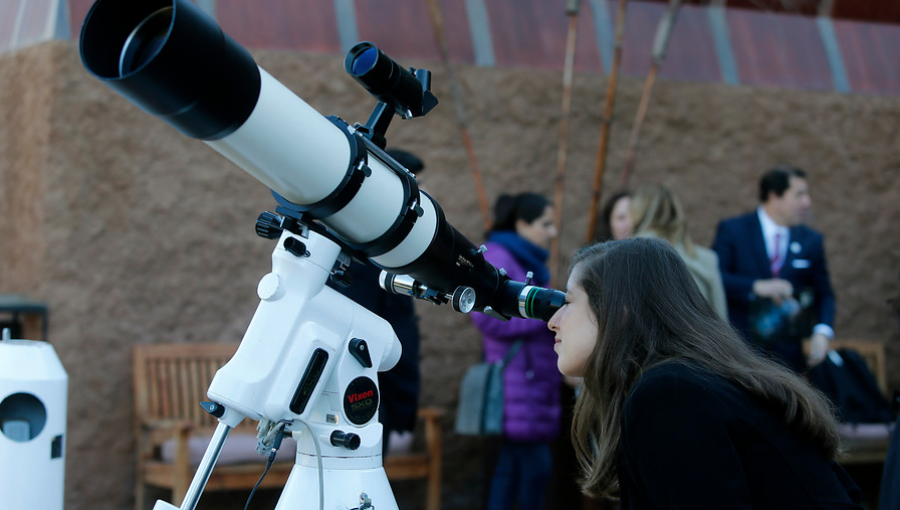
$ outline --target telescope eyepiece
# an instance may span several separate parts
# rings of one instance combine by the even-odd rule
[[[558,290],[526,285],[519,294],[519,306],[520,314],[524,317],[539,319],[546,322],[550,320],[555,313],[565,304],[565,293]]]

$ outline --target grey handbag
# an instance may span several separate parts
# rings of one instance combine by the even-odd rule
[[[484,436],[497,436],[502,435],[503,427],[503,371],[508,363],[522,346],[522,340],[518,340],[511,347],[502,360],[493,363],[481,362],[469,368],[463,378],[461,383],[455,428],[456,433],[461,435]]]

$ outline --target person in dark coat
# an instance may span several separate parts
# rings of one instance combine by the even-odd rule
[[[515,318],[504,321],[481,314],[471,314],[471,320],[483,336],[485,362],[500,361],[513,352],[504,372],[504,401],[503,434],[491,475],[488,493],[488,510],[512,509],[518,500],[520,510],[543,509],[544,496],[552,475],[552,443],[559,433],[561,416],[560,389],[562,378],[555,365],[552,336],[542,320]],[[553,205],[543,196],[533,193],[522,193],[517,195],[501,195],[496,202],[493,226],[487,237],[485,259],[505,272],[513,280],[524,281],[528,272],[533,273],[533,285],[546,286],[549,281],[549,270],[546,265],[551,241],[556,235]]]
[[[883,468],[879,504],[882,509],[900,509],[900,427],[895,423],[894,428],[891,434],[887,456]],[[900,290],[897,295],[888,300],[888,304],[900,320]],[[895,391],[893,396],[892,407],[897,422],[896,412],[900,409],[900,393]]]
[[[421,382],[419,362],[420,335],[412,297],[388,293],[379,286],[378,280],[381,270],[368,261],[364,264],[354,261],[348,269],[351,285],[344,287],[329,280],[328,285],[344,295],[390,323],[402,346],[402,353],[399,361],[391,370],[377,374],[381,396],[378,419],[384,428],[384,451],[389,451],[392,436],[396,445],[402,440],[410,441],[416,422]],[[397,149],[388,149],[387,153],[421,180],[421,173],[425,167],[421,159],[409,152]]]
[[[554,336],[559,369],[563,374],[584,379],[575,411],[573,438],[583,470],[582,489],[593,496],[620,496],[621,509],[756,509],[761,510],[860,509],[861,492],[835,460],[839,447],[838,426],[827,400],[798,375],[777,362],[758,356],[713,309],[701,294],[681,257],[669,244],[655,239],[635,238],[587,246],[574,257],[566,291],[566,302],[547,323]]]
[[[761,178],[759,192],[760,205],[756,211],[720,222],[712,248],[717,253],[727,300],[731,324],[762,352],[770,353],[796,371],[801,372],[823,360],[827,352],[829,340],[834,338],[835,297],[830,282],[822,235],[804,224],[811,202],[806,175],[802,169],[783,164],[770,170]],[[792,312],[779,313],[783,305],[792,305],[784,310],[799,310],[808,305],[811,332],[800,326],[793,331],[776,325],[791,321]],[[801,340],[810,334],[810,355],[805,358],[801,346]]]

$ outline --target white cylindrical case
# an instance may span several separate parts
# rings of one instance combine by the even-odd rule
[[[0,340],[0,498],[3,510],[62,510],[64,501],[65,451],[68,377],[52,346],[45,342],[26,340]]]

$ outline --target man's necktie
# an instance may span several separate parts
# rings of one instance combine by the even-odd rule
[[[773,277],[778,277],[780,270],[782,266],[782,261],[780,245],[781,234],[776,232],[774,242],[774,248],[772,256],[770,258],[770,266]]]

